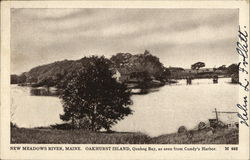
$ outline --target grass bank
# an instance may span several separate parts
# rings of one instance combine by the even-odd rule
[[[89,131],[81,130],[69,130],[47,129],[38,129],[16,128],[11,128],[11,143],[40,144],[239,144],[238,133],[238,129],[217,129],[212,133],[204,131],[189,131],[186,133],[180,133],[166,134],[156,137],[150,137],[142,133],[132,132],[118,132],[110,133],[100,132],[94,133]]]

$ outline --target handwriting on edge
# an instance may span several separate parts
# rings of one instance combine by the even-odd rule
[[[239,68],[239,72],[241,72],[244,74],[248,75],[247,66],[248,68],[248,34],[246,30],[242,31],[240,25],[239,27],[238,34],[239,40],[237,43],[237,47],[236,49],[237,53],[241,56],[242,61],[238,63]],[[243,124],[244,124],[248,127],[249,127],[248,122],[248,111],[247,107],[248,101],[247,102],[248,96],[244,96],[243,99],[243,104],[237,104],[236,106],[243,112],[241,115],[240,111],[237,115],[240,119],[240,123]],[[239,82],[239,84],[247,93],[249,90],[249,81],[248,79],[244,79],[244,84],[243,82]],[[246,29],[246,26],[244,26],[244,29]]]

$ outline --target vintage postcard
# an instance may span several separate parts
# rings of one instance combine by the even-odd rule
[[[1,1],[1,126],[0,159],[153,159],[227,159],[238,160],[249,159],[249,5],[249,1],[230,1],[46,1]]]

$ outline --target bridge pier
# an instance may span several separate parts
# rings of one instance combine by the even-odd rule
[[[192,84],[192,80],[189,76],[187,79],[186,77],[186,83],[187,85],[191,85]]]
[[[218,83],[218,76],[216,75],[217,76],[213,76],[213,82],[214,84]]]

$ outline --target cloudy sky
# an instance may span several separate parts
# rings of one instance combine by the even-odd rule
[[[166,67],[171,66],[178,66],[190,69],[190,65],[198,61],[205,62],[207,67],[217,67],[223,64],[228,65],[238,61],[238,57],[235,51],[235,44],[237,40],[238,18],[238,10],[228,9],[11,9],[11,73],[19,74],[23,72],[27,71],[36,66],[66,59],[79,59],[85,56],[93,55],[104,55],[109,58],[112,55],[121,52],[128,52],[134,54],[143,53],[145,49],[149,50],[152,54],[158,56],[160,60]]]

